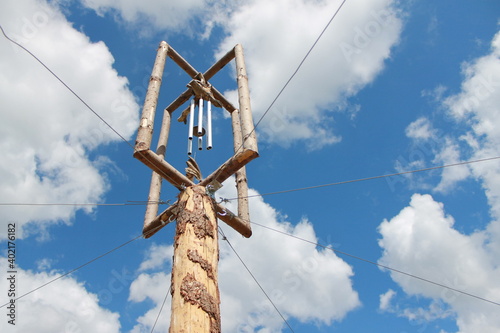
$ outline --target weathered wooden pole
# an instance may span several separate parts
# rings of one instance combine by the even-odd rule
[[[238,201],[238,215],[241,220],[250,228],[250,220],[248,198],[248,187],[246,173],[246,167],[244,166],[235,172],[235,178],[237,191]],[[243,139],[242,135],[239,110],[236,109],[231,113],[233,133],[233,142],[234,150],[235,154],[239,153],[243,148]]]
[[[162,79],[167,53],[169,48],[166,42],[162,41],[159,46],[157,54],[148,86],[139,127],[136,142],[135,150],[142,150],[149,149],[151,144],[154,124],[154,120]]]
[[[217,220],[212,200],[203,186],[193,185],[183,190],[179,196],[176,232],[174,244],[174,253],[171,284],[172,302],[171,319],[169,333],[221,333],[220,308],[220,299],[217,278],[219,249],[218,245]]]
[[[165,42],[161,42],[157,54],[146,96],[135,145],[134,156],[153,170],[147,209],[144,221],[143,234],[147,239],[172,220],[177,220],[171,283],[172,305],[170,333],[221,333],[220,304],[217,276],[219,255],[217,217],[248,239],[252,234],[249,217],[248,190],[245,165],[259,156],[255,130],[253,123],[247,74],[241,45],[237,45],[203,74],[197,71],[170,46]],[[202,105],[204,98],[210,103],[218,104],[231,113],[235,154],[204,179],[199,179],[199,183],[195,185],[193,177],[185,176],[166,161],[164,157],[169,134],[172,113],[190,99],[193,95],[200,102],[198,130],[201,131],[203,119]],[[187,85],[189,89],[184,92],[165,109],[158,145],[156,152],[151,150],[155,115],[165,62],[167,56],[183,69],[193,80]],[[234,107],[220,92],[207,81],[233,59],[236,63],[239,108]],[[238,194],[238,215],[233,214],[230,210],[215,202],[207,192],[206,188],[216,189],[228,178],[235,174]],[[158,215],[158,206],[162,179],[166,180],[181,191],[177,202]],[[194,118],[194,108],[188,107],[179,119],[186,119],[183,115],[191,109],[190,117]],[[193,124],[189,124],[189,136],[191,141],[193,134]],[[201,88],[202,97],[198,96]]]

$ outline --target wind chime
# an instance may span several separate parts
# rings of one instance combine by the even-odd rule
[[[195,97],[191,101],[189,121],[188,146],[188,155],[192,155],[193,137],[195,135],[198,139],[198,149],[202,151],[202,140],[204,135],[207,134],[207,144],[206,149],[209,150],[212,148],[212,143],[211,120],[211,103],[209,100],[207,103],[207,132],[203,127],[203,99],[201,98],[198,99],[198,125],[194,127],[195,109]]]
[[[200,72],[187,86],[192,90],[194,96],[191,100],[189,110],[188,146],[188,155],[192,155],[193,140],[196,136],[198,139],[198,150],[203,150],[203,136],[207,136],[206,149],[208,150],[212,149],[212,104],[217,107],[221,107],[220,103],[215,98],[212,93],[212,88]],[[206,101],[207,107],[207,116],[206,114],[207,129],[203,128],[204,112],[204,101]],[[186,122],[186,109],[178,120]],[[197,126],[194,125],[195,119],[195,112],[196,106],[198,109]]]

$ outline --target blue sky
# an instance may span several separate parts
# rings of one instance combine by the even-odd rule
[[[5,1],[0,6],[0,23],[6,34],[35,54],[132,145],[158,43],[164,39],[201,73],[239,42],[244,46],[251,93],[251,100],[261,156],[247,166],[253,236],[246,240],[221,222],[224,233],[295,332],[499,332],[498,305],[500,301],[500,165],[497,159],[435,170],[276,194],[272,193],[500,156],[500,112],[500,6],[496,0],[440,1],[347,0],[280,97],[269,107],[340,5],[341,1],[257,0],[243,2],[183,1],[58,1]],[[0,40],[0,99],[2,118],[0,152],[1,277],[7,272],[7,224],[16,222],[18,279],[18,293],[25,294],[141,235],[145,206],[130,204],[147,200],[151,171],[131,156],[134,151],[34,59],[2,36]],[[1,332],[150,332],[169,286],[174,225],[168,225],[149,240],[140,238],[18,300],[16,327],[0,320]],[[223,332],[291,332],[226,243],[221,241],[219,275]],[[214,149],[195,154],[205,176],[232,155],[230,120],[219,108],[214,110]],[[156,135],[163,110],[184,88],[191,79],[168,58],[158,105]],[[166,159],[182,172],[186,160],[187,126],[173,121]],[[234,62],[209,81],[235,103]],[[154,332],[168,332],[171,303],[168,297]],[[375,262],[490,301],[482,300],[380,267]],[[233,180],[229,179],[215,196],[228,199],[236,197]],[[165,182],[160,199],[174,201],[179,191]],[[0,303],[8,303],[6,279],[0,278]],[[334,252],[285,235],[281,232],[338,249]],[[235,201],[225,204],[236,212]],[[46,203],[59,205],[12,205]]]

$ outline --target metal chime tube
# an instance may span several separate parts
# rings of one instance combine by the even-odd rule
[[[203,100],[201,97],[199,100],[199,106],[198,123],[198,136],[202,136],[203,132]]]
[[[192,155],[192,140],[188,140],[188,155]]]
[[[201,150],[202,150],[202,145],[203,125],[203,99],[201,98],[199,99],[198,122],[198,126],[197,130],[198,138],[198,149]]]
[[[212,148],[212,111],[211,107],[212,107],[211,101],[208,101],[207,104],[207,150],[213,149]]]
[[[194,118],[195,102],[194,97],[191,101],[189,118],[188,141],[188,155],[191,155],[192,153],[192,146],[193,134]]]
[[[193,139],[193,135],[194,119],[195,102],[194,97],[191,101],[190,109],[189,122],[189,130],[188,139],[191,140]]]

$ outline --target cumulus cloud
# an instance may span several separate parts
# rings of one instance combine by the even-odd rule
[[[109,185],[101,172],[107,166],[106,159],[88,156],[95,147],[121,140],[49,73],[29,55],[2,37],[0,41],[0,97],[3,120],[0,124],[0,131],[3,135],[0,148],[3,154],[0,163],[2,186],[0,190],[0,201],[11,203],[80,203],[99,202]],[[26,1],[8,1],[4,3],[0,15],[2,26],[8,35],[34,53],[120,133],[127,138],[136,130],[136,121],[139,108],[132,93],[128,89],[128,81],[113,69],[114,58],[103,42],[92,43],[87,36],[73,28],[55,5],[40,1],[30,0]],[[12,207],[2,209],[2,220],[14,220],[24,227],[19,229],[18,238],[25,237],[25,232],[39,233],[47,228],[50,224],[62,221],[69,223],[79,207],[65,206],[45,207]],[[89,206],[84,209],[89,213],[93,208]]]
[[[447,168],[442,171],[440,183],[433,189],[438,192],[446,192],[455,187],[458,182],[467,178],[471,175],[471,173],[468,165],[461,165],[451,168]],[[459,144],[449,137],[443,139],[444,142],[440,150],[436,155],[434,161],[435,165],[446,165],[458,163],[462,161]]]
[[[16,301],[16,316],[15,327],[8,323],[6,315],[0,322],[0,331],[5,332],[13,332],[12,327],[17,332],[37,332],[41,333],[64,332],[94,332],[107,333],[120,332],[119,314],[100,307],[97,296],[87,291],[82,283],[71,277],[64,277]],[[57,272],[49,271],[36,271],[25,270],[18,267],[15,275],[16,291],[16,298],[51,281],[60,276]],[[6,292],[1,298],[1,306],[10,300],[7,297],[7,290],[9,290],[11,281],[6,278],[11,275],[7,274],[0,279],[0,288]],[[1,256],[0,267],[2,272],[8,272],[7,258]],[[3,313],[7,312],[5,307]]]
[[[380,295],[379,299],[380,297],[379,309],[383,311],[388,311],[390,308],[391,310],[391,301],[396,294],[397,294],[394,290],[390,289],[385,293]]]
[[[131,283],[130,288],[129,301],[136,303],[144,302],[147,299],[152,301],[154,306],[137,318],[137,323],[130,332],[135,333],[145,332],[146,327],[149,332],[157,320],[159,313],[162,319],[156,323],[155,331],[160,332],[167,332],[169,327],[171,308],[171,299],[170,294],[166,295],[170,288],[171,270],[173,251],[173,245],[160,245],[153,243],[148,250],[145,258],[138,270],[139,274],[135,280]],[[166,296],[167,300],[163,303]],[[176,227],[172,225],[168,227]]]
[[[358,296],[352,285],[353,272],[351,267],[330,250],[318,250],[312,245],[273,231],[254,225],[252,238],[246,239],[221,222],[220,226],[227,238],[277,307],[286,318],[294,318],[302,322],[312,322],[325,325],[341,320],[351,311],[361,305]],[[224,332],[233,332],[237,331],[256,332],[264,329],[268,332],[280,332],[285,327],[283,321],[226,242],[220,239],[219,285],[221,297],[222,328]],[[169,284],[169,277],[153,268],[163,266],[162,261],[171,264],[171,255],[165,255],[160,252],[171,253],[171,247],[166,245],[154,251],[147,251],[151,254],[147,257],[141,267],[146,268],[133,283],[131,287],[130,299],[139,302],[149,299],[156,305],[140,319],[136,329],[138,333],[141,327],[149,329],[154,321]],[[287,222],[279,213],[260,198],[253,198],[250,203],[252,220],[267,227],[313,241],[318,240],[312,225],[305,219],[294,225]],[[217,195],[229,198],[236,196],[233,180],[228,180]],[[234,204],[230,203],[227,208],[236,211]],[[155,256],[162,256],[162,260],[155,260]],[[155,289],[159,283],[162,287]],[[258,194],[252,190],[250,194]],[[154,286],[153,290],[148,286]]]
[[[454,228],[454,219],[445,213],[443,204],[437,202],[429,195],[414,194],[408,207],[403,208],[398,215],[389,220],[384,220],[378,229],[382,237],[378,242],[384,252],[379,261],[380,263],[471,294],[496,302],[500,302],[500,291],[497,280],[500,264],[499,258],[487,244],[499,242],[498,236],[486,231],[477,231],[470,235],[462,234]],[[399,284],[406,294],[418,297],[424,297],[434,300],[428,308],[410,309],[412,308],[399,309],[401,315],[410,319],[421,318],[428,320],[449,316],[451,310],[456,316],[456,323],[461,333],[484,332],[497,332],[500,328],[500,321],[496,313],[498,308],[492,304],[466,296],[460,293],[402,275],[395,272],[390,272],[392,279]],[[387,300],[391,295],[386,296],[380,300]],[[449,306],[449,311],[442,304]],[[498,225],[498,221],[491,224]]]
[[[144,272],[139,275],[131,284],[130,289],[129,301],[137,303],[149,300],[153,302],[154,306],[136,319],[137,323],[130,332],[135,333],[150,331],[154,324],[161,309],[161,320],[158,321],[155,327],[155,331],[160,332],[167,332],[169,327],[171,308],[171,297],[169,295],[162,309],[162,305],[169,289],[171,277],[169,273],[161,272],[148,273]]]
[[[500,102],[500,31],[491,40],[491,48],[489,53],[476,59],[463,63],[461,68],[463,77],[460,92],[445,96],[447,90],[441,84],[432,92],[424,92],[423,96],[431,96],[435,101],[440,102],[448,116],[459,125],[454,132],[447,131],[446,133],[437,128],[426,118],[419,118],[406,127],[406,136],[412,140],[411,161],[398,160],[396,167],[399,172],[416,167],[427,167],[426,161],[432,161],[432,165],[445,165],[470,160],[476,160],[494,157],[500,155],[500,136],[497,129],[500,125],[500,116],[498,112],[498,106]],[[500,216],[500,168],[496,162],[485,162],[446,168],[441,171],[441,178],[438,184],[434,186],[434,191],[446,193],[453,189],[462,181],[472,177],[480,181],[488,198],[492,213],[497,220]],[[419,179],[421,184],[430,184]]]
[[[406,129],[406,134],[408,138],[419,140],[427,140],[433,138],[435,135],[435,131],[433,128],[432,124],[427,117],[421,117],[415,121],[410,124]]]
[[[384,63],[390,56],[392,47],[398,42],[402,24],[392,0],[367,1],[358,0],[347,2],[334,20],[302,67],[258,128],[262,139],[286,146],[297,140],[306,142],[312,150],[340,141],[340,136],[333,131],[333,111],[346,108],[346,98],[355,94],[374,79],[384,69]],[[261,117],[300,62],[340,5],[340,1],[273,1],[255,0],[246,3],[233,11],[221,24],[227,35],[218,48],[217,58],[239,43],[244,45],[252,96],[252,107],[256,120]],[[229,97],[234,96],[233,92],[227,92]]]
[[[491,43],[491,52],[470,62],[464,63],[462,69],[464,79],[459,93],[446,98],[443,103],[457,122],[468,126],[469,130],[460,137],[467,145],[462,148],[472,159],[477,159],[498,156],[500,152],[500,134],[498,130],[500,126],[500,115],[497,108],[500,103],[500,31],[494,37]],[[480,163],[471,165],[470,167],[474,176],[481,180],[495,218],[500,218],[500,167],[497,162],[491,163]]]
[[[171,31],[178,31],[182,29],[185,32],[190,30],[190,25],[196,23],[196,18],[210,11],[210,7],[219,7],[219,4],[206,0],[177,0],[173,1],[149,0],[139,2],[131,0],[130,1],[106,0],[85,0],[81,3],[87,7],[94,10],[100,15],[114,15],[120,21],[143,30],[148,29],[143,24],[146,20],[149,27],[154,27],[157,29],[165,29]],[[204,20],[208,20],[208,14]]]
[[[467,235],[455,230],[453,217],[446,215],[444,205],[435,201],[430,195],[414,194],[409,205],[396,216],[383,222],[378,229],[382,236],[379,242],[384,251],[380,263],[496,302],[500,302],[500,291],[496,277],[500,272],[500,167],[497,160],[444,169],[438,183],[432,190],[446,194],[464,180],[473,177],[482,185],[490,207],[491,220],[484,228]],[[408,126],[406,133],[416,144],[421,144],[423,139],[433,143],[426,149],[427,157],[432,155],[434,164],[448,164],[462,161],[494,157],[499,155],[500,136],[497,129],[500,125],[498,107],[500,100],[500,31],[493,37],[490,53],[462,65],[463,80],[459,93],[444,96],[445,90],[441,85],[435,99],[441,102],[448,114],[458,125],[459,130],[453,133],[431,135],[429,122],[419,119]],[[406,294],[431,299],[427,307],[411,308],[398,305],[392,293],[381,295],[380,307],[412,320],[430,321],[454,315],[460,333],[479,332],[497,332],[500,328],[500,322],[495,314],[496,307],[483,301],[473,299],[456,292],[428,284],[391,272],[391,276],[401,287]]]
[[[222,28],[223,37],[214,55],[217,59],[239,43],[244,46],[252,96],[253,111],[256,121],[261,117],[300,62],[340,5],[341,1],[327,1],[283,0],[275,1],[255,0],[243,2],[216,2],[204,0],[180,1],[148,1],[144,2],[105,0],[85,0],[83,4],[101,14],[115,13],[125,22],[133,24],[147,20],[152,27],[169,32],[196,33],[203,38],[208,37],[215,26]],[[383,70],[385,61],[390,58],[391,49],[398,41],[403,26],[394,0],[355,0],[347,2],[308,58],[299,72],[259,127],[260,139],[286,146],[296,141],[304,141],[309,149],[316,149],[341,141],[341,136],[333,131],[333,111],[341,110],[352,116],[360,107],[347,105],[347,99],[372,81]],[[235,102],[236,91],[226,91],[227,97]]]

